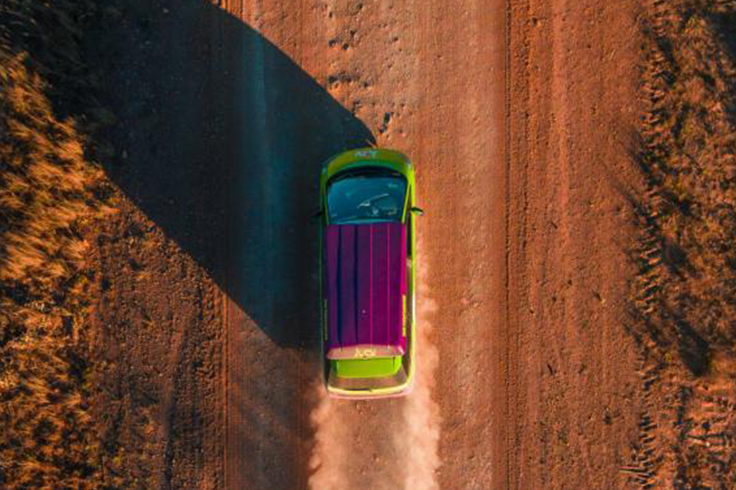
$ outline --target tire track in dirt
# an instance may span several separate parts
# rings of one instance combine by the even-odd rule
[[[651,362],[642,356],[639,361],[641,366],[638,371],[642,381],[642,403],[643,411],[639,414],[638,429],[639,433],[637,442],[633,449],[632,457],[633,461],[631,465],[624,466],[619,470],[623,474],[630,475],[629,481],[641,490],[656,488],[657,484],[657,469],[662,460],[657,431],[659,427],[655,419],[656,411],[653,390],[653,385],[661,380],[660,370],[655,366],[650,366]]]
[[[616,180],[633,174],[621,144],[636,119],[636,64],[639,56],[636,35],[636,2],[625,1],[609,4],[585,0],[529,0],[511,3],[509,81],[512,104],[509,125],[509,150],[512,159],[509,187],[509,358],[509,412],[510,431],[507,488],[621,488],[627,481],[618,471],[628,456],[629,443],[636,440],[640,398],[636,348],[619,323],[626,309],[628,271],[625,251],[635,236],[625,201],[616,187]]]

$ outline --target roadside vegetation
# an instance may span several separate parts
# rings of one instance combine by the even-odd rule
[[[0,3],[0,489],[72,489],[101,488],[99,433],[90,412],[95,388],[95,364],[91,358],[85,320],[90,301],[88,291],[94,274],[85,263],[86,236],[99,216],[110,209],[105,204],[108,192],[102,172],[91,157],[92,146],[85,135],[105,121],[105,112],[95,108],[89,96],[92,83],[81,58],[80,41],[84,20],[93,11],[94,3],[86,0],[10,0]]]
[[[634,256],[640,270],[633,289],[631,330],[642,348],[642,373],[648,408],[641,416],[641,441],[634,454],[635,464],[627,470],[640,488],[736,488],[736,278],[736,80],[736,0],[650,0],[644,10],[645,63],[642,76],[642,88],[647,108],[633,155],[647,184],[643,197],[632,200],[641,224],[641,243]]]

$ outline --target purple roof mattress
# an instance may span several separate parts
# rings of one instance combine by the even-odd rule
[[[383,222],[370,224],[344,225],[331,225],[326,228],[324,244],[324,294],[327,301],[328,335],[326,349],[328,358],[351,358],[359,356],[361,346],[375,347],[373,355],[401,355],[405,352],[406,341],[403,331],[403,305],[402,296],[407,292],[407,244],[406,225],[398,222]]]

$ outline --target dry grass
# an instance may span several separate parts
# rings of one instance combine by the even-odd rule
[[[712,349],[729,349],[736,344],[736,252],[732,246],[736,237],[736,66],[722,28],[728,16],[727,3],[736,11],[736,2],[713,3],[704,1],[684,4],[666,11],[649,30],[649,62],[645,76],[645,89],[648,93],[650,106],[642,132],[642,149],[636,157],[650,190],[639,205],[640,216],[650,239],[642,247],[640,261],[642,275],[652,276],[651,289],[646,298],[654,308],[640,308],[648,322],[650,340],[667,350],[676,349],[683,364],[697,375],[707,373]]]
[[[645,390],[657,393],[651,397],[650,412],[643,414],[643,447],[649,454],[637,457],[642,467],[638,484],[680,488],[736,488],[736,440],[734,348],[736,344],[736,147],[736,67],[733,26],[736,19],[736,0],[652,0],[646,8],[643,89],[648,108],[641,127],[639,148],[634,155],[647,185],[646,195],[634,202],[642,227],[642,239],[636,255],[639,271],[634,290],[631,332],[639,339],[646,365]]]
[[[89,413],[94,385],[94,364],[89,360],[83,319],[88,305],[87,292],[90,273],[85,267],[84,231],[106,208],[100,203],[105,187],[102,173],[87,157],[89,146],[69,109],[79,107],[88,84],[77,46],[81,19],[92,4],[86,1],[35,1],[9,0],[0,4],[0,429],[0,487],[7,489],[69,489],[100,488],[98,433]]]

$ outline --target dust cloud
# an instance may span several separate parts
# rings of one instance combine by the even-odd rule
[[[343,475],[343,457],[347,452],[347,427],[342,419],[340,411],[334,406],[340,402],[330,398],[320,379],[316,384],[314,390],[318,401],[310,416],[310,421],[315,431],[315,445],[309,461],[310,476],[309,481],[309,489],[314,490],[339,490],[349,488],[347,477]]]
[[[411,394],[406,399],[402,411],[404,430],[396,438],[396,444],[403,447],[403,452],[406,456],[406,465],[407,471],[404,488],[408,490],[439,490],[436,476],[440,463],[438,451],[441,423],[441,418],[438,404],[431,398],[435,380],[434,375],[438,365],[439,357],[437,349],[430,340],[432,325],[430,320],[434,315],[437,309],[436,303],[428,296],[426,286],[427,261],[422,261],[422,256],[420,252],[418,263],[425,266],[418,271],[417,320],[417,369],[414,386]]]
[[[310,490],[344,490],[354,488],[377,489],[439,490],[436,474],[440,464],[438,450],[441,421],[439,407],[431,396],[434,383],[434,376],[438,363],[438,350],[430,341],[431,320],[437,309],[436,304],[429,296],[426,288],[427,264],[420,250],[417,262],[420,266],[417,279],[417,367],[413,388],[408,396],[389,400],[350,401],[330,398],[320,380],[311,394],[318,398],[309,420],[315,432],[313,449],[309,462],[310,477],[308,483]]]

